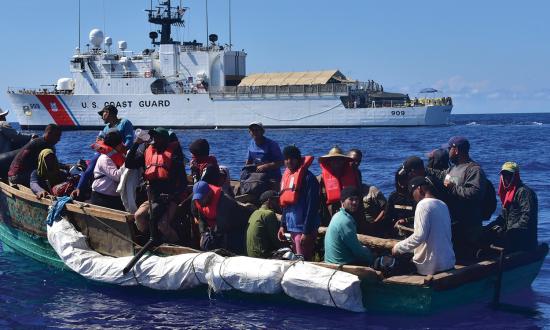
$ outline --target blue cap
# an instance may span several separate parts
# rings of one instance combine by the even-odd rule
[[[192,200],[199,200],[201,199],[210,192],[210,188],[206,182],[204,181],[198,181],[193,187],[193,195]]]
[[[448,149],[446,148],[456,147],[460,150],[463,150],[468,151],[470,147],[470,145],[469,140],[462,136],[454,136],[449,139],[449,140],[447,144],[442,145],[442,148]]]

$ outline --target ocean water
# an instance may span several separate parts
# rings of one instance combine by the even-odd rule
[[[13,252],[4,246],[0,251],[0,328],[182,328],[237,328],[241,329],[258,328],[376,328],[465,328],[476,329],[499,328],[550,328],[550,262],[547,258],[539,275],[530,289],[504,297],[503,301],[523,307],[532,312],[526,313],[493,310],[485,304],[477,303],[427,316],[415,316],[394,314],[356,313],[302,303],[289,299],[244,296],[229,294],[209,296],[205,289],[182,292],[169,293],[140,288],[128,288],[97,284],[86,280],[73,273],[56,270]],[[452,115],[452,125],[443,127],[323,129],[291,129],[267,130],[266,135],[282,145],[294,144],[301,148],[303,154],[310,154],[316,157],[326,154],[332,146],[338,145],[344,149],[359,148],[365,153],[361,168],[365,182],[378,186],[387,196],[393,189],[393,173],[407,156],[416,155],[426,159],[425,154],[448,140],[451,135],[467,136],[472,144],[471,157],[482,165],[489,178],[497,185],[499,166],[506,160],[520,163],[522,180],[537,192],[539,200],[539,242],[550,242],[550,159],[548,144],[550,140],[550,114],[496,114],[492,115]],[[209,140],[212,152],[222,164],[229,166],[232,176],[236,177],[245,159],[249,137],[246,129],[223,130],[185,130],[177,132],[183,146],[201,137]],[[65,132],[58,146],[58,153],[62,161],[69,162],[92,155],[88,145],[93,142],[97,131]],[[312,171],[319,174],[318,163],[314,162]]]

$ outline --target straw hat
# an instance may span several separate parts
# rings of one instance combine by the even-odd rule
[[[9,110],[3,111],[0,107],[0,117],[5,116],[7,116],[9,112]]]
[[[340,147],[336,146],[330,149],[330,151],[326,155],[319,157],[320,162],[321,161],[323,160],[327,160],[330,158],[344,158],[350,160],[352,160],[349,156],[345,155]]]

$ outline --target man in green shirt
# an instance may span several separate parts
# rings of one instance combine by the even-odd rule
[[[357,211],[361,198],[361,192],[355,187],[346,187],[341,192],[340,198],[342,207],[332,218],[328,227],[325,237],[325,262],[336,264],[372,264],[373,258],[371,251],[360,243],[357,237],[357,230],[356,223],[352,215]]]
[[[261,194],[260,198],[261,206],[258,210],[254,211],[250,217],[248,223],[247,235],[246,239],[247,247],[247,254],[249,257],[264,258],[269,258],[277,250],[283,246],[277,236],[280,225],[280,223],[276,216],[275,212],[278,208],[279,202],[279,196],[277,192],[272,190],[270,190]]]

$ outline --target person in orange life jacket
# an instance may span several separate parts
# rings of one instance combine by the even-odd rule
[[[98,112],[98,113],[105,124],[105,126],[96,139],[96,142],[101,142],[110,131],[118,131],[122,138],[124,146],[128,150],[133,145],[134,139],[134,129],[132,124],[129,120],[118,118],[118,109],[112,105],[108,105]],[[87,170],[83,173],[75,190],[71,194],[72,199],[80,199],[84,198],[85,192],[89,190],[90,179],[93,177],[93,170],[100,154],[97,151],[90,160]]]
[[[210,147],[208,141],[205,139],[198,139],[189,144],[189,151],[191,152],[192,156],[190,163],[191,176],[193,177],[194,183],[200,181],[205,170],[208,165],[212,165],[218,168],[218,163],[216,157],[210,155]]]
[[[178,241],[178,236],[173,227],[173,219],[177,205],[182,199],[187,187],[187,179],[185,171],[183,154],[178,139],[171,141],[169,130],[159,127],[148,132],[152,140],[143,154],[138,154],[138,147],[145,142],[138,138],[130,149],[126,158],[125,167],[131,169],[144,168],[144,178],[148,183],[151,194],[151,200],[142,204],[136,212],[136,226],[140,232],[145,233],[149,232],[149,218],[157,220],[157,225],[151,235],[155,240],[160,240],[157,230],[161,232],[165,241],[172,243]],[[153,215],[149,216],[149,203],[150,202]]]
[[[122,172],[121,166],[124,164],[124,147],[121,136],[118,132],[108,132],[103,141],[97,141],[97,149],[100,154],[93,171],[94,176],[94,180],[92,184],[92,192],[90,202],[95,205],[106,207],[119,210],[125,210],[119,195],[116,191]]]
[[[313,256],[315,242],[320,224],[319,209],[319,184],[315,176],[308,169],[313,160],[313,156],[307,156],[302,158],[300,150],[295,146],[290,145],[284,148],[283,152],[286,169],[281,182],[280,202],[282,210],[281,225],[279,229],[278,236],[279,240],[285,241],[284,233],[289,232],[292,239],[296,254],[302,255],[306,260],[310,260]]]
[[[223,192],[222,188],[208,183],[204,181],[198,181],[193,187],[193,194],[191,207],[191,211],[198,225],[200,234],[200,249],[206,251],[219,248],[223,248],[237,254],[246,254],[246,229],[249,218],[252,212],[248,209],[240,204]]]
[[[360,187],[360,183],[357,178],[356,172],[352,166],[353,159],[343,154],[343,152],[337,145],[330,150],[328,154],[320,157],[319,162],[321,169],[320,183],[321,191],[320,205],[321,223],[326,226],[332,217],[340,208],[340,191],[345,187],[349,186]]]

